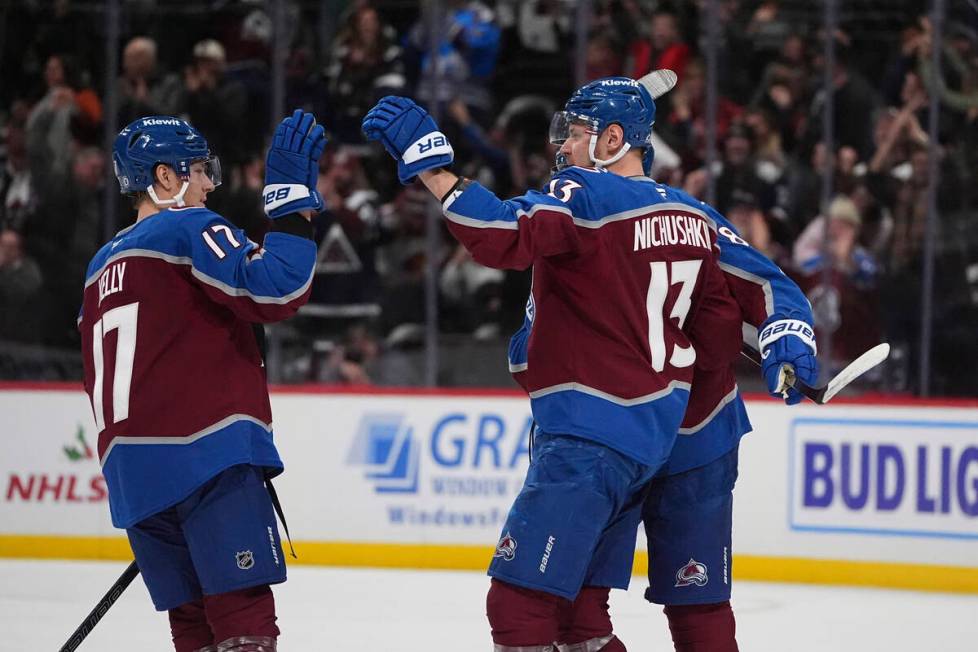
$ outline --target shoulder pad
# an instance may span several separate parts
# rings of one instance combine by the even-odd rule
[[[233,226],[227,219],[215,212],[205,207],[190,207],[186,208],[170,208],[168,210],[179,225],[189,228],[198,228],[203,225],[215,222],[220,222],[228,225]]]

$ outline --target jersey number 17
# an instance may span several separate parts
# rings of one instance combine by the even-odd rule
[[[113,330],[117,330],[117,339],[115,355],[115,366],[112,385],[112,424],[128,418],[131,386],[137,330],[138,301],[108,310],[93,326],[92,339],[92,350],[94,370],[94,384],[92,392],[92,404],[97,431],[101,432],[105,427],[105,415],[103,405],[104,372],[105,362],[103,351],[103,338]]]

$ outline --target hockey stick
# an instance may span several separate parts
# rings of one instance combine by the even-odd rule
[[[793,373],[786,373],[787,383],[817,404],[824,404],[828,402],[839,392],[854,380],[886,359],[890,349],[888,342],[876,346],[865,352],[841,371],[824,386],[818,388],[812,387],[795,378]],[[742,350],[742,354],[761,367],[762,360],[759,352],[746,345]]]
[[[125,570],[96,605],[80,625],[72,634],[66,643],[60,648],[60,652],[74,652],[91,631],[139,573],[139,568],[134,560]]]

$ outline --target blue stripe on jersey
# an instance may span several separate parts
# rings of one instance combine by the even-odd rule
[[[734,226],[715,209],[680,190],[664,186],[679,201],[697,206],[716,222],[719,236],[717,242],[720,248],[720,266],[723,271],[757,284],[764,295],[767,317],[776,316],[781,319],[797,319],[813,324],[813,317],[810,304],[807,298],[797,285],[785,275],[779,267],[764,254],[743,241]],[[751,324],[757,328],[762,324]]]
[[[510,373],[515,373],[526,371],[528,367],[528,360],[527,353],[529,336],[532,323],[525,321],[523,326],[511,337],[508,350],[508,364]]]
[[[223,217],[205,208],[166,209],[120,232],[95,255],[90,264],[86,276],[86,287],[95,281],[104,268],[117,259],[133,256],[157,258],[171,263],[191,266],[195,277],[201,282],[216,288],[231,296],[246,297],[257,303],[286,303],[305,292],[312,280],[316,255],[316,244],[308,239],[274,231],[266,236],[265,242],[273,251],[255,252],[257,245],[249,240],[243,230],[237,229]]]
[[[535,397],[531,393],[531,408],[534,419],[542,432],[575,436],[598,442],[650,467],[657,468],[665,462],[668,457],[684,414],[689,394],[688,389],[676,387],[670,392],[657,399],[636,404],[625,405],[574,389],[549,393]]]
[[[105,457],[102,471],[107,483],[112,522],[115,527],[126,528],[184,499],[203,483],[225,469],[238,464],[247,464],[274,469],[273,475],[281,472],[283,465],[275,448],[270,430],[243,416],[239,420],[197,438],[185,438],[189,443],[116,443]],[[180,468],[180,473],[173,474],[167,471]],[[130,442],[139,438],[124,437]]]
[[[712,414],[703,422],[691,428],[684,428],[680,430],[668,461],[661,472],[665,475],[672,475],[705,465],[722,456],[737,446],[741,437],[752,430],[743,399],[735,387],[731,396],[725,398],[726,403],[721,403],[720,409]]]
[[[478,184],[472,184],[465,192],[456,194],[449,198],[443,206],[444,215],[450,221],[473,228],[493,228],[511,230],[519,229],[518,220],[522,217],[533,217],[535,213],[541,210],[555,211],[567,214],[568,221],[572,217],[570,208],[563,202],[552,196],[533,190],[520,197],[502,201],[489,191]]]

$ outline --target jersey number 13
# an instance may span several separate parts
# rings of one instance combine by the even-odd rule
[[[665,337],[665,303],[670,287],[677,283],[681,284],[679,294],[668,317],[678,319],[678,327],[682,328],[691,306],[691,299],[702,260],[686,260],[669,263],[663,261],[651,262],[651,277],[646,299],[646,304],[649,324],[648,341],[650,345],[652,368],[659,373],[664,369],[667,355]],[[683,368],[692,365],[697,357],[692,346],[682,347],[675,343],[669,362],[673,367]]]

